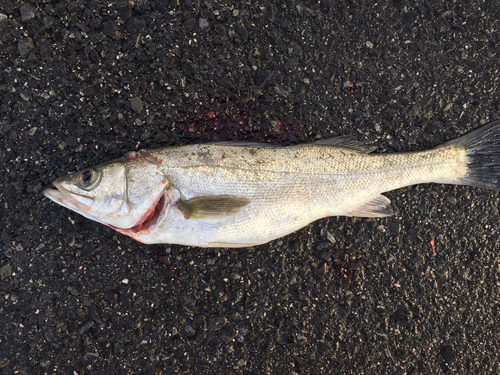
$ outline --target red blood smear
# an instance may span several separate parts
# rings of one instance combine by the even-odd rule
[[[141,219],[137,225],[129,229],[130,232],[136,233],[140,231],[145,223],[149,220],[155,216],[158,211],[159,207],[159,201],[158,201],[155,206],[146,212]]]
[[[182,134],[193,142],[212,142],[233,140],[238,141],[258,141],[268,143],[277,143],[285,145],[298,143],[307,139],[307,123],[302,114],[297,112],[292,108],[285,118],[280,117],[280,121],[273,120],[274,115],[278,116],[283,114],[277,107],[280,103],[274,99],[272,94],[266,93],[249,102],[240,103],[241,97],[237,97],[218,102],[200,103],[199,107],[188,113],[178,112],[176,122],[185,125],[178,128],[188,134]]]

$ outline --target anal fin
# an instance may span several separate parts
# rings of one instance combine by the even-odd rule
[[[360,206],[350,212],[345,216],[366,217],[386,217],[394,215],[390,206],[390,200],[386,197],[382,195],[379,195],[374,198],[366,202]]]
[[[214,196],[198,197],[183,201],[177,202],[177,206],[186,219],[218,219],[233,216],[239,213],[244,207],[250,203],[250,200],[246,198],[230,195],[220,195],[218,196]]]

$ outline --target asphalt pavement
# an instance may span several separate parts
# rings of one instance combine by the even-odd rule
[[[400,152],[429,149],[500,117],[500,3],[496,1],[243,1],[158,0],[116,1],[0,1],[0,372],[7,374],[373,374],[498,374],[500,370],[500,265],[499,192],[478,188],[433,184],[414,186],[387,193],[396,215],[382,219],[332,217],[314,223],[297,232],[265,245],[241,249],[204,249],[172,245],[144,245],[50,202],[41,193],[56,177],[145,148],[227,140],[295,144],[346,134],[378,146],[377,152]]]

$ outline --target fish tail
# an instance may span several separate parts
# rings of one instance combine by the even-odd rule
[[[442,146],[452,146],[466,150],[466,167],[464,175],[460,177],[460,180],[453,182],[457,184],[500,190],[500,120],[496,120],[463,136],[446,143]]]

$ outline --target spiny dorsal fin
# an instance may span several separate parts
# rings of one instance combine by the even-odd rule
[[[377,149],[377,146],[369,145],[363,143],[359,141],[354,137],[350,136],[341,136],[332,138],[322,139],[314,142],[311,144],[322,146],[327,146],[341,148],[361,153],[369,153]]]
[[[347,214],[346,216],[367,217],[385,217],[392,216],[393,212],[390,206],[390,200],[386,197],[382,195],[378,195],[378,196],[370,200]]]
[[[230,195],[221,195],[217,196],[198,197],[183,201],[178,201],[177,206],[186,219],[218,219],[235,215],[239,213],[241,209],[250,203],[250,200],[246,198]]]

